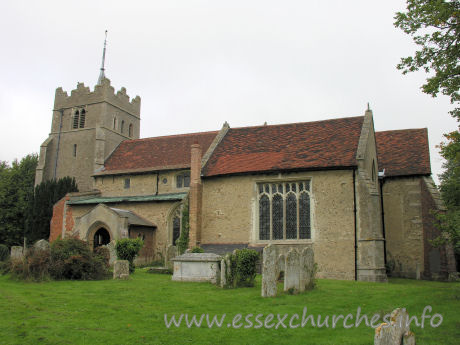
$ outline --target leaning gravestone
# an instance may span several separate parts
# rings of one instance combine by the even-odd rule
[[[129,279],[129,261],[127,260],[116,260],[114,261],[113,274],[113,279]]]
[[[312,247],[307,247],[302,250],[300,257],[300,282],[299,289],[301,292],[307,290],[312,289],[314,284],[314,253]]]
[[[290,291],[292,288],[294,293],[300,292],[300,255],[296,249],[290,249],[286,256],[285,263],[284,291]]]
[[[23,247],[21,246],[12,246],[11,248],[11,252],[10,259],[13,260],[22,260],[24,255],[23,254]]]
[[[380,324],[375,331],[374,341],[374,345],[388,345],[415,344],[415,335],[410,331],[409,326],[405,321],[409,320],[409,316],[405,309],[397,308],[391,314],[390,320],[390,324],[384,323]]]
[[[34,249],[39,250],[45,251],[49,251],[50,250],[50,246],[49,242],[43,239],[42,239],[40,240],[39,240],[33,245]]]
[[[262,297],[272,297],[276,296],[277,290],[276,279],[277,281],[277,261],[278,259],[275,247],[270,244],[263,249],[262,279]]]

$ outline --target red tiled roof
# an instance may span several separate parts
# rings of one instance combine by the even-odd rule
[[[263,172],[284,170],[328,168],[356,166],[356,153],[364,117],[351,117],[324,121],[278,125],[247,127],[230,129],[224,138],[215,150],[203,170],[203,176],[211,176],[240,173]]]
[[[428,133],[426,128],[420,129],[393,130],[389,131],[376,132],[377,151],[378,155],[379,171],[385,169],[385,176],[396,176],[419,175],[424,175],[431,174],[429,150],[428,137]]]
[[[207,132],[177,135],[149,138],[123,141],[105,162],[105,169],[101,174],[113,172],[130,171],[149,171],[171,169],[189,168],[191,160],[191,144],[199,143],[204,154],[211,144],[218,132],[213,130],[212,132]]]

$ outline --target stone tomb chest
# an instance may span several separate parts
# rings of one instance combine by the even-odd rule
[[[217,285],[220,274],[220,262],[222,257],[216,254],[210,253],[186,253],[171,259],[174,263],[174,268],[172,280],[175,281],[204,282],[211,282]]]

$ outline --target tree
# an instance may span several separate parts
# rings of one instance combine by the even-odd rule
[[[427,73],[433,73],[422,87],[422,91],[436,98],[439,92],[450,97],[450,101],[454,105],[454,109],[449,113],[460,121],[460,110],[459,106],[460,98],[459,90],[460,86],[460,48],[459,44],[460,34],[460,2],[456,0],[451,1],[441,0],[407,0],[407,12],[400,12],[396,13],[394,25],[413,37],[414,42],[422,48],[412,56],[402,58],[397,67],[404,74],[422,69]]]
[[[33,197],[35,173],[38,160],[37,154],[31,154],[24,157],[19,163],[16,159],[10,167],[6,162],[0,162],[0,242],[9,246],[16,245],[22,245],[23,241],[25,226],[25,220],[27,215],[29,202]]]
[[[441,213],[437,215],[439,227],[443,234],[434,243],[440,245],[449,242],[453,244],[458,263],[460,256],[460,133],[457,131],[445,135],[447,142],[443,143],[439,146],[441,154],[446,160],[443,166],[445,170],[440,176],[440,188],[447,210],[445,213]]]
[[[40,239],[48,239],[50,232],[50,223],[53,213],[53,208],[54,204],[70,192],[78,192],[78,188],[75,179],[70,177],[66,177],[56,180],[48,180],[44,181],[35,187],[33,198],[31,198],[28,207],[28,211],[26,223],[26,236],[30,244]]]

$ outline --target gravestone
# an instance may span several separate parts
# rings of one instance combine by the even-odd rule
[[[226,286],[227,282],[226,277],[227,271],[227,267],[226,260],[224,257],[221,261],[221,272],[220,285],[222,288]]]
[[[34,249],[38,250],[49,251],[50,251],[50,246],[49,242],[43,239],[39,240],[33,245]]]
[[[116,260],[114,261],[113,274],[113,279],[129,279],[129,261],[127,260]]]
[[[307,247],[302,250],[300,257],[300,274],[299,291],[303,291],[311,289],[314,287],[314,276],[315,272],[314,261],[314,253],[312,247]]]
[[[390,320],[390,324],[384,323],[380,324],[375,331],[374,341],[374,345],[399,345],[404,344],[403,341],[404,335],[407,343],[410,344],[412,340],[415,344],[415,335],[410,331],[409,327],[406,322],[409,318],[409,316],[405,309],[397,308],[391,314]]]
[[[11,252],[10,259],[13,260],[22,260],[24,256],[23,253],[23,247],[21,246],[12,246],[11,248]]]
[[[286,256],[285,263],[284,289],[284,291],[291,291],[292,288],[295,294],[300,291],[300,255],[296,249],[290,249]]]
[[[177,247],[173,245],[169,245],[166,249],[165,266],[166,267],[172,270],[174,267],[174,262],[172,261],[170,261],[178,255]]]
[[[106,245],[105,246],[109,251],[110,256],[109,259],[109,265],[112,266],[117,258],[117,256],[115,246],[115,241],[112,241]]]
[[[275,247],[270,244],[263,249],[262,277],[262,297],[272,297],[276,296],[277,290],[277,286],[276,284],[278,271],[277,267],[278,267],[277,261],[278,259]]]

